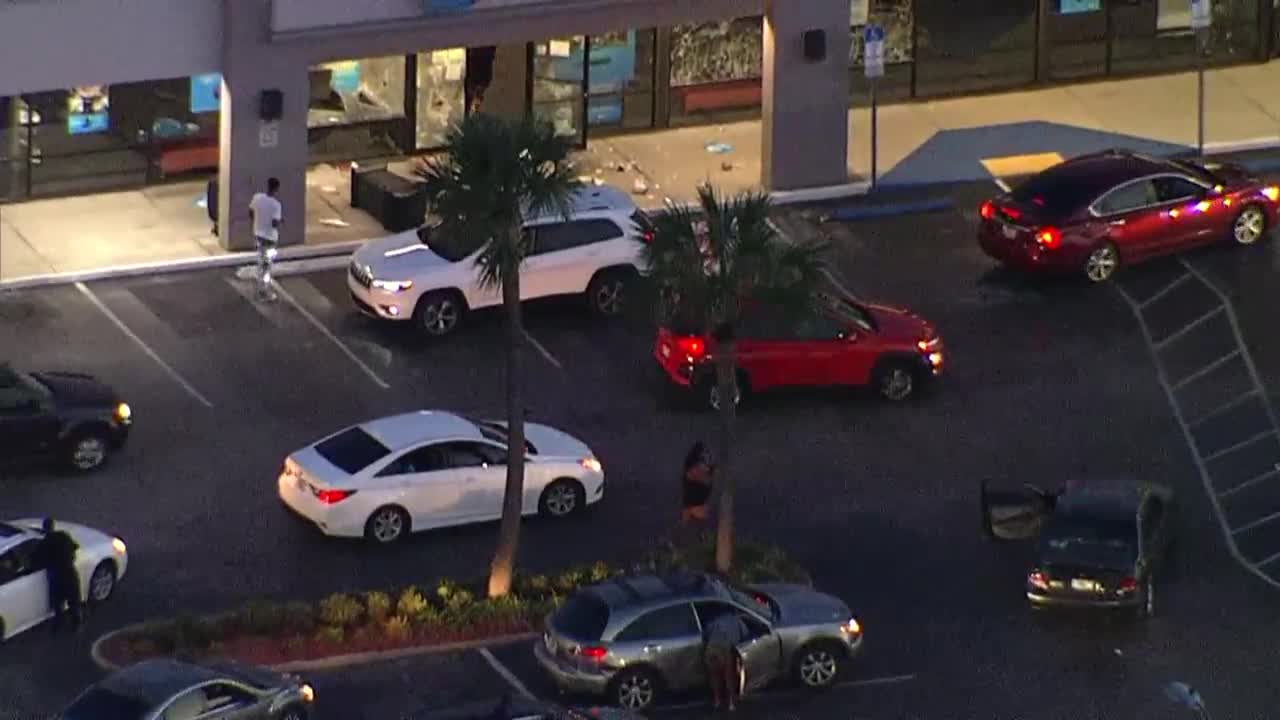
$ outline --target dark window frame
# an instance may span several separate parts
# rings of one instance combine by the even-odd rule
[[[698,636],[702,630],[692,603],[680,602],[650,610],[640,615],[631,621],[615,635],[613,642],[634,642],[672,640]],[[688,623],[687,628],[679,633],[673,631],[678,611],[682,611]],[[672,625],[668,628],[655,630],[651,627],[643,627],[646,622],[652,624],[660,621],[664,623],[670,621]],[[634,629],[638,634],[634,637],[629,635]],[[669,617],[658,617],[669,614]]]

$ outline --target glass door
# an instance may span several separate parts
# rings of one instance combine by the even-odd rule
[[[1045,16],[1048,47],[1041,51],[1048,52],[1048,80],[1058,81],[1101,76],[1108,72],[1109,16],[1103,0],[1043,0],[1050,5]]]
[[[590,52],[590,41],[584,36],[573,36],[532,44],[532,111],[535,117],[550,122],[561,136],[572,138],[580,148],[586,145],[588,89],[589,85],[589,63],[585,61]]]
[[[440,148],[444,143],[448,130],[462,121],[466,110],[466,49],[454,48],[421,53],[417,57],[416,145],[418,150],[429,150]]]

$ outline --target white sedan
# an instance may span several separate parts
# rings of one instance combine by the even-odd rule
[[[328,536],[363,537],[378,543],[392,543],[414,531],[493,520],[501,517],[505,485],[507,444],[506,423],[494,421],[474,421],[446,411],[420,411],[373,420],[343,430],[289,456],[277,481],[279,497],[290,508],[319,527]],[[523,514],[566,517],[604,497],[604,477],[600,462],[584,442],[546,425],[525,423],[526,449]]]
[[[38,551],[44,537],[40,519],[23,519],[0,524],[0,640],[8,639],[44,621],[54,614],[49,599],[47,574]],[[103,602],[111,596],[119,579],[125,574],[128,562],[126,546],[121,539],[81,525],[67,522],[56,522],[57,529],[67,532],[79,545],[76,564],[79,573],[82,599],[91,605]]]

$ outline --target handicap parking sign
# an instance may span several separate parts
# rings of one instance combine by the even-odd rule
[[[884,76],[884,30],[882,26],[868,23],[863,29],[863,52],[864,70],[866,78],[876,78]]]

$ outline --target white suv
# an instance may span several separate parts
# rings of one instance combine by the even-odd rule
[[[559,295],[585,294],[590,310],[604,316],[618,315],[623,310],[627,289],[643,270],[642,244],[652,239],[652,225],[625,192],[608,186],[583,188],[571,198],[571,213],[567,221],[554,211],[526,222],[532,245],[521,270],[521,296],[523,300]],[[353,300],[363,313],[386,320],[414,321],[421,330],[432,336],[445,336],[457,328],[467,311],[502,304],[501,289],[481,287],[477,262],[485,238],[467,238],[465,242],[448,242],[434,235],[428,226],[367,243],[353,254],[347,278]]]

